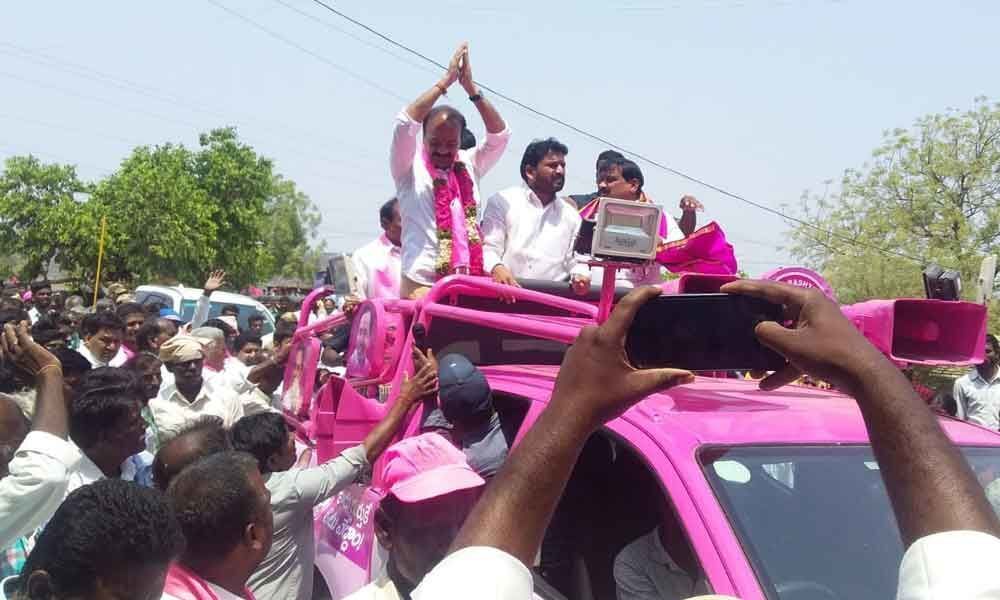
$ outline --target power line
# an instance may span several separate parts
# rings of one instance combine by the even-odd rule
[[[807,221],[754,201],[662,163],[637,152],[628,149],[598,135],[574,125],[555,116],[526,104],[496,90],[476,80],[479,87],[497,97],[528,112],[562,126],[576,133],[614,149],[633,156],[644,162],[681,178],[789,221],[794,222],[832,237],[838,238],[849,244],[866,247],[888,255],[893,255],[922,264],[923,260],[907,254],[875,245],[824,229]],[[447,66],[355,19],[321,0],[311,0],[316,4],[398,48],[446,71]]]
[[[251,26],[265,33],[271,37],[302,52],[307,54],[329,66],[370,87],[402,102],[406,103],[407,99],[371,80],[338,63],[291,40],[215,0],[207,0],[213,5]]]

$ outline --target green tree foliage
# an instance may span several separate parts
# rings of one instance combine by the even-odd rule
[[[79,245],[82,227],[79,196],[89,191],[89,186],[79,180],[73,166],[41,163],[35,156],[17,156],[6,159],[0,181],[0,243],[7,267],[16,267],[21,278],[30,279],[46,272],[51,261],[60,256],[61,250]]]
[[[297,190],[294,183],[279,176],[275,176],[272,182],[272,194],[268,202],[269,228],[266,238],[269,257],[269,271],[274,275],[305,281],[312,281],[319,264],[324,244],[315,244],[317,229],[322,219],[316,208],[305,194]]]
[[[842,302],[905,296],[922,297],[921,270],[930,262],[961,271],[966,298],[972,294],[983,256],[1000,253],[1000,106],[979,97],[970,111],[953,111],[919,118],[912,129],[897,129],[886,133],[883,144],[873,152],[871,161],[859,169],[848,169],[840,182],[839,194],[827,195],[804,194],[800,204],[801,218],[834,236],[800,224],[792,230],[792,254],[828,277]],[[918,259],[909,261],[891,251]]]
[[[153,281],[177,281],[196,286],[212,268],[226,269],[230,283],[240,287],[252,283],[262,283],[276,273],[311,280],[320,248],[313,247],[320,216],[306,195],[296,190],[294,183],[275,175],[271,161],[239,141],[234,129],[224,128],[200,136],[198,150],[172,144],[137,147],[114,174],[92,186],[78,181],[72,166],[44,165],[31,156],[10,158],[0,179],[0,240],[7,256],[18,255],[25,263],[22,274],[30,277],[42,271],[54,257],[65,270],[88,278],[95,274],[101,219],[108,220],[103,267],[104,280]]]

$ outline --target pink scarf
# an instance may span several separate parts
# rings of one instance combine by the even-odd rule
[[[477,206],[473,191],[473,182],[465,163],[456,161],[451,169],[446,171],[435,168],[432,164],[428,151],[424,147],[423,154],[424,163],[433,181],[435,218],[437,227],[438,249],[436,264],[436,271],[441,277],[451,274],[463,267],[468,268],[469,275],[483,275],[483,260],[482,235],[477,222]],[[460,198],[460,204],[456,206],[452,202],[455,197]]]
[[[219,600],[217,595],[211,588],[206,581],[177,562],[171,564],[168,570],[165,583],[164,592],[180,600]],[[247,600],[255,600],[253,595],[249,588],[245,588],[242,595]]]

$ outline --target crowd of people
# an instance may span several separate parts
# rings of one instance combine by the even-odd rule
[[[211,273],[189,323],[167,305],[138,305],[126,288],[115,288],[91,308],[77,295],[54,301],[48,281],[32,282],[29,307],[5,293],[0,305],[0,537],[0,599],[161,598],[181,600],[312,598],[315,551],[313,509],[379,465],[385,495],[374,512],[375,534],[388,555],[386,572],[350,596],[351,600],[412,598],[420,600],[478,597],[519,600],[534,597],[531,568],[575,463],[591,433],[649,394],[693,381],[691,372],[668,369],[636,370],[625,360],[624,337],[640,305],[659,294],[662,263],[620,270],[617,283],[635,289],[620,301],[605,324],[585,328],[567,353],[546,409],[516,448],[508,447],[485,376],[466,357],[414,348],[414,366],[385,415],[361,443],[320,464],[302,447],[279,402],[297,319],[278,319],[270,344],[262,338],[263,317],[239,321],[239,307],[224,307],[218,318],[209,318],[210,296],[224,284],[225,273]],[[601,154],[595,166],[596,193],[562,197],[568,148],[552,137],[528,144],[520,164],[521,183],[481,201],[478,179],[497,164],[511,137],[505,121],[474,82],[467,47],[459,47],[444,77],[396,116],[390,151],[390,170],[398,195],[379,209],[383,235],[354,253],[355,291],[344,312],[365,298],[421,298],[439,278],[456,273],[488,277],[508,287],[529,279],[563,282],[577,294],[586,294],[601,274],[575,243],[599,196],[649,203],[640,167],[612,150]],[[761,387],[771,390],[806,374],[854,396],[861,408],[907,551],[900,567],[899,598],[1000,598],[1000,581],[990,574],[1000,558],[1000,524],[974,474],[903,374],[861,336],[832,302],[818,292],[767,282],[738,281],[722,291],[763,298],[785,306],[794,329],[762,322],[757,337],[788,360],[786,368],[763,379]],[[1000,404],[997,338],[989,336],[986,362],[954,384],[961,415],[997,429]],[[661,247],[696,234],[699,201],[685,195],[679,222],[664,212],[660,226]],[[462,113],[436,102],[458,82],[480,114],[487,132],[481,145],[471,139]],[[418,435],[392,443],[420,405],[425,408]],[[656,550],[661,536],[654,531],[621,560]],[[693,581],[682,598],[705,591]]]

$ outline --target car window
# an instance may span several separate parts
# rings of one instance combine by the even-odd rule
[[[138,291],[136,294],[136,302],[143,305],[148,305],[156,303],[161,303],[170,308],[174,307],[173,301],[169,296],[155,292],[143,291]]]
[[[823,447],[745,447],[708,449],[699,454],[705,474],[733,526],[768,598],[786,600],[821,598],[825,600],[873,600],[895,597],[903,546],[876,461],[869,446]],[[996,507],[1000,506],[1000,448],[967,448],[962,449]]]
[[[273,323],[261,312],[257,310],[254,306],[242,304],[236,304],[239,310],[238,322],[241,330],[246,330],[248,325],[248,318],[254,314],[260,314],[264,316],[263,329],[261,335],[268,335],[274,331]],[[196,307],[197,301],[186,299],[182,301],[180,314],[185,321],[189,321],[193,318]],[[221,314],[222,308],[231,303],[226,303],[210,301],[209,319],[218,317]]]

